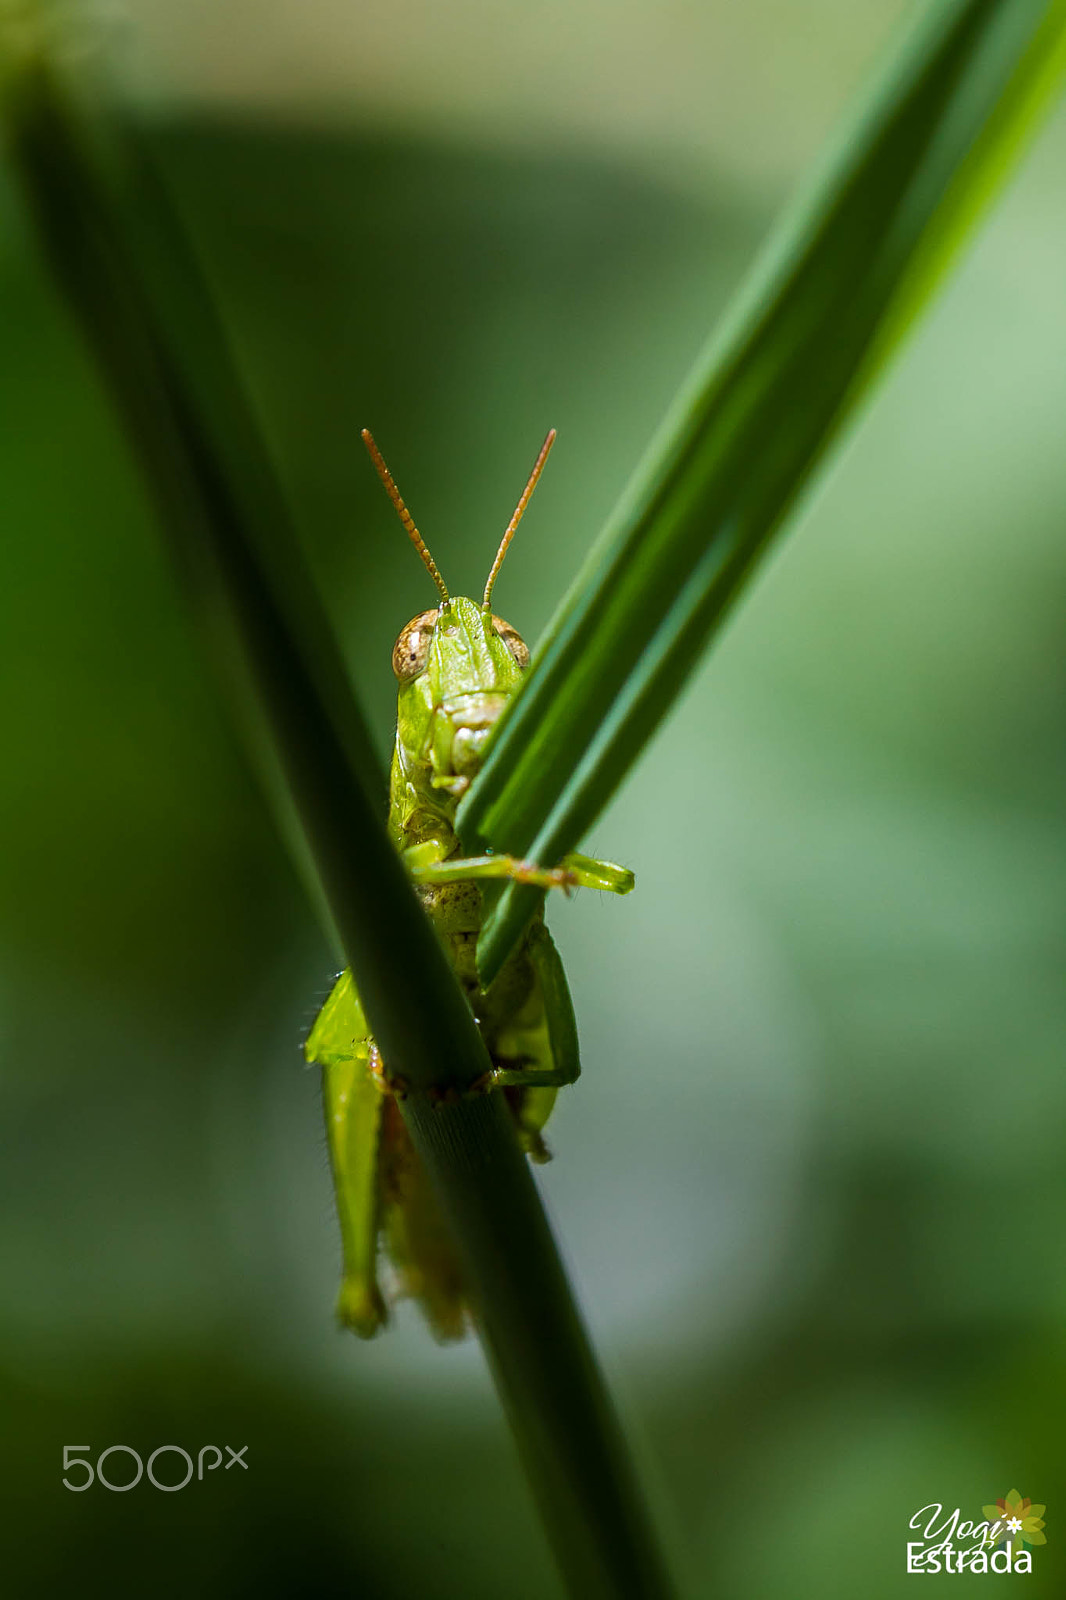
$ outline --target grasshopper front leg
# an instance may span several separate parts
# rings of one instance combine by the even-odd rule
[[[509,854],[444,858],[444,841],[433,839],[408,848],[402,855],[416,883],[441,884],[465,881],[505,879],[548,889],[560,888],[566,891],[578,887],[589,887],[620,894],[628,893],[634,886],[634,875],[629,869],[574,853],[565,856],[559,867],[545,868]]]
[[[635,887],[635,876],[633,871],[614,863],[593,858],[572,851],[564,856],[561,865],[564,870],[571,874],[578,886],[587,887],[618,894],[627,894]]]

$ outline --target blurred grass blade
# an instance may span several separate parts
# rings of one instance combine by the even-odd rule
[[[239,680],[238,707],[271,750],[299,817],[324,893],[384,1057],[413,1088],[400,1107],[454,1230],[480,1334],[569,1592],[593,1600],[665,1600],[670,1585],[618,1423],[572,1296],[543,1208],[502,1095],[455,1095],[444,1105],[436,1091],[466,1089],[491,1066],[470,1008],[384,828],[384,787],[364,722],[298,548],[283,500],[183,234],[132,133],[119,149],[107,129],[80,120],[29,30],[18,39],[17,60],[8,59],[3,108],[13,162],[52,267],[104,373],[155,496],[159,517],[213,640],[227,687]],[[6,39],[0,13],[0,72]]]
[[[186,578],[231,689],[260,749],[270,747],[292,796],[343,948],[357,974],[370,1018],[395,1069],[413,1084],[468,1084],[489,1067],[480,1035],[383,825],[384,780],[327,621],[302,562],[284,502],[186,243],[133,139],[117,148],[98,126],[83,125],[44,61],[30,57],[5,88],[5,115],[12,158],[54,269],[110,384],[153,491],[161,524]]]
[[[920,304],[1061,75],[1066,31],[1065,0],[951,0],[933,7],[865,112],[784,226],[728,322],[676,403],[538,647],[524,690],[501,723],[485,766],[459,810],[459,826],[466,851],[509,850],[550,864],[575,847],[601,812],[686,683],[710,637],[861,392]],[[500,894],[479,940],[478,961],[484,980],[491,982],[539,900],[538,890],[511,885]]]

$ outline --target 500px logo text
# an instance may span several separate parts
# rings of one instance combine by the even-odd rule
[[[85,1473],[84,1481],[72,1481],[67,1475],[62,1478],[63,1487],[74,1492],[84,1492],[96,1483],[113,1492],[126,1492],[139,1484],[147,1470],[147,1481],[156,1489],[169,1493],[184,1489],[193,1479],[202,1480],[205,1472],[217,1470],[223,1463],[222,1449],[212,1444],[202,1447],[197,1454],[195,1466],[191,1455],[180,1446],[169,1444],[159,1446],[149,1455],[146,1468],[140,1454],[128,1444],[112,1444],[100,1452],[94,1465],[87,1457],[93,1446],[63,1445],[63,1472],[71,1473],[78,1469]],[[132,1458],[133,1476],[127,1481],[115,1481],[104,1472],[108,1458],[122,1453]],[[224,1463],[226,1472],[236,1465],[248,1471],[248,1464],[244,1457],[249,1447],[245,1445],[236,1450],[227,1445],[223,1447],[230,1458]],[[163,1467],[160,1458],[181,1457],[180,1464],[171,1460]],[[175,1482],[165,1481],[177,1472],[182,1474]],[[106,1470],[113,1473],[114,1465]]]

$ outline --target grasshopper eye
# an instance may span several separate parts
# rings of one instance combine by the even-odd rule
[[[407,623],[399,635],[394,646],[392,657],[393,672],[400,681],[407,681],[416,677],[426,669],[430,642],[439,613],[437,609],[422,612]]]
[[[507,647],[519,668],[523,670],[528,667],[530,659],[529,649],[515,628],[498,616],[492,615],[492,622],[494,631]]]

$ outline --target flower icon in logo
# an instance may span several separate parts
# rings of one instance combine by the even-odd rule
[[[1041,1545],[1046,1543],[1043,1516],[1046,1507],[1021,1496],[1016,1489],[1012,1489],[1007,1496],[990,1505],[982,1507],[984,1517],[990,1523],[989,1542],[995,1544],[1005,1537],[1009,1539],[1014,1554],[1019,1554],[1023,1544]]]

